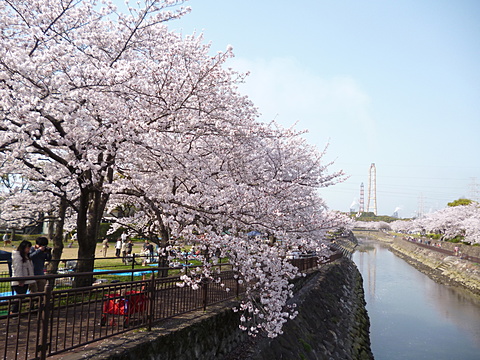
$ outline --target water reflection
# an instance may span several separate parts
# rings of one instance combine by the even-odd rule
[[[368,291],[371,300],[374,301],[375,299],[376,268],[376,264],[375,264],[377,252],[377,248],[371,244],[365,243],[360,245],[357,249],[358,257],[359,258],[357,266],[361,269],[366,269],[363,271],[361,271],[364,278],[367,277],[366,283],[369,288],[364,291]],[[365,262],[365,257],[367,263],[365,266]]]
[[[361,244],[353,258],[363,276],[366,301],[371,323],[372,350],[376,359],[445,359],[480,360],[480,304],[475,298],[452,288],[437,284],[386,249],[381,244],[360,239]]]

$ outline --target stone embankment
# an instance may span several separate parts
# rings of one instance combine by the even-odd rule
[[[428,276],[438,283],[465,289],[474,294],[480,296],[480,264],[472,261],[461,259],[462,254],[476,257],[480,257],[480,247],[476,247],[462,244],[458,244],[435,240],[429,240],[433,248],[427,248],[422,246],[415,242],[405,241],[399,236],[392,236],[391,234],[378,232],[365,234],[356,233],[359,236],[364,235],[389,244],[391,251]],[[459,256],[454,256],[436,251],[434,247],[439,245],[443,249],[454,251],[455,247],[459,248]]]
[[[366,309],[361,275],[352,261],[345,257],[322,267],[320,271],[313,272],[302,278],[297,279],[295,285],[295,297],[291,300],[297,304],[298,316],[284,325],[284,333],[275,339],[249,337],[239,329],[239,315],[231,310],[234,304],[225,304],[208,313],[186,314],[184,318],[174,319],[149,333],[135,332],[109,339],[100,344],[94,344],[59,358],[71,360],[86,359],[149,359],[153,360],[212,359],[238,360],[243,359],[313,359],[352,360],[373,359],[369,336],[369,320]]]
[[[358,270],[351,260],[344,258],[338,262],[328,265],[320,271],[309,275],[296,284],[297,291],[293,300],[297,304],[298,316],[284,326],[284,334],[274,339],[260,339],[252,340],[240,349],[236,350],[228,359],[268,360],[273,359],[315,359],[352,360],[373,359],[370,344],[369,332],[370,324],[365,304],[362,278]]]

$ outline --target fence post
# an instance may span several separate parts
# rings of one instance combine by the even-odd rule
[[[149,292],[148,301],[148,322],[147,331],[151,331],[155,313],[155,292],[156,294],[155,287],[155,273],[156,272],[152,271],[151,280],[150,279],[148,294]]]
[[[208,299],[208,280],[205,278],[202,279],[203,299],[203,311],[206,311]]]
[[[133,255],[132,258],[132,270],[136,269],[135,268],[135,253],[131,254]],[[132,271],[131,276],[131,280],[133,283],[134,279],[134,271]]]
[[[240,297],[239,296],[240,286],[239,282],[239,278],[237,278],[236,281],[236,298]]]
[[[52,293],[52,286],[48,281],[45,288],[44,302],[43,306],[39,309],[42,320],[42,328],[40,344],[40,359],[45,360],[47,356],[47,352],[50,344],[48,335],[48,331],[50,318],[51,307]]]

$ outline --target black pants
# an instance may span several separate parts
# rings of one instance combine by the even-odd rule
[[[12,289],[17,293],[15,294],[26,294],[28,289],[28,284],[26,284],[22,286],[17,285],[13,286],[12,285]],[[18,313],[19,311],[20,303],[20,299],[18,299],[13,302],[11,310],[12,313]]]
[[[115,252],[116,257],[120,257],[120,253],[121,249],[116,248],[116,254]]]

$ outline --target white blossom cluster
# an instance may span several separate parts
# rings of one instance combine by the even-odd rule
[[[238,280],[246,290],[246,297],[240,306],[245,329],[253,335],[264,330],[270,337],[279,334],[284,322],[295,315],[295,308],[286,305],[293,292],[288,281],[299,274],[284,258],[291,250],[329,252],[323,240],[327,231],[347,225],[348,217],[328,211],[317,190],[344,180],[343,172],[328,173],[329,164],[322,160],[325,151],[319,152],[304,141],[301,132],[258,121],[258,112],[249,99],[238,92],[236,85],[246,77],[223,65],[233,55],[231,46],[212,56],[201,35],[184,36],[168,30],[166,22],[190,12],[180,0],[143,0],[122,13],[109,1],[11,0],[0,3],[0,158],[2,176],[14,176],[29,184],[20,191],[14,186],[3,192],[0,205],[1,219],[21,226],[20,219],[39,217],[42,212],[50,212],[66,230],[75,229],[78,235],[79,258],[93,258],[100,222],[106,213],[117,214],[113,230],[121,227],[160,244],[167,258],[170,244],[177,239],[200,247],[204,264],[201,272],[183,276],[183,283],[197,289],[202,281],[221,281],[210,265],[216,256],[228,257],[238,274]],[[79,271],[90,271],[91,262],[79,261]],[[253,229],[264,236],[247,236]]]
[[[424,233],[441,234],[444,239],[451,239],[460,236],[464,236],[464,241],[472,244],[476,243],[480,243],[480,205],[474,201],[472,204],[451,207],[447,207],[426,215],[420,218],[408,221],[396,221],[390,224],[393,231],[400,231],[408,233]]]

